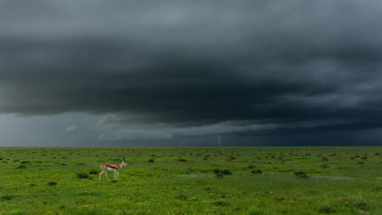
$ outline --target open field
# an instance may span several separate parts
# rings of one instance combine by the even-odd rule
[[[0,214],[323,214],[327,213],[340,214],[382,214],[382,147],[252,147],[190,148],[45,148],[9,148],[1,147],[0,152]],[[101,164],[107,162],[120,164],[124,155],[128,165],[120,170],[119,180],[110,182],[102,175],[102,182],[97,182]],[[298,171],[306,172],[308,177],[297,177],[294,173]],[[112,181],[113,173],[109,172],[108,176]],[[80,175],[76,173],[88,173]]]

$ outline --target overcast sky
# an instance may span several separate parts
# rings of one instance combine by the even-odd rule
[[[0,4],[0,146],[218,146],[218,135],[223,146],[294,145],[382,145],[382,17],[382,2],[378,0],[316,0],[180,1],[114,1],[2,0]]]

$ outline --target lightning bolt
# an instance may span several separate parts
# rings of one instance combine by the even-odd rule
[[[218,136],[219,148],[220,146],[220,136]]]

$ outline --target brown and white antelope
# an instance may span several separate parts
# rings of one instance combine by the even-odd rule
[[[114,180],[118,179],[119,174],[118,171],[120,169],[124,166],[127,166],[127,164],[124,157],[123,156],[123,161],[118,166],[117,164],[105,163],[100,166],[102,171],[99,175],[99,181],[101,181],[101,176],[104,172],[105,173],[105,177],[110,181],[108,177],[107,176],[107,171],[114,171]]]

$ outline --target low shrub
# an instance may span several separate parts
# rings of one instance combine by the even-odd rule
[[[22,164],[17,167],[15,168],[18,169],[27,169],[27,166],[23,164]]]
[[[180,199],[187,199],[187,196],[184,194],[178,194],[180,195],[175,195],[175,198]]]
[[[309,177],[306,172],[301,171],[297,171],[293,173],[295,174],[294,175],[298,177],[299,178],[309,178]]]
[[[355,205],[356,207],[362,210],[367,210],[368,208],[367,204],[365,203],[367,202],[357,202]]]
[[[321,204],[321,205],[317,207],[317,211],[321,212],[322,213],[333,213],[335,211],[333,207],[331,205],[327,204]]]
[[[326,169],[326,168],[330,168],[330,166],[326,164],[322,164],[324,165],[320,165],[320,167]]]
[[[94,169],[90,170],[89,174],[91,175],[95,175],[98,174],[98,171]]]
[[[273,198],[273,199],[277,201],[282,201],[286,199],[286,196],[282,195],[278,195]]]
[[[231,170],[227,169],[224,170],[220,173],[227,175],[232,175],[232,174]]]
[[[223,206],[227,206],[231,204],[229,201],[221,199],[213,201],[212,200],[212,204],[215,205]]]
[[[51,181],[47,183],[49,186],[56,186],[57,184],[57,182],[53,181]]]
[[[12,195],[4,195],[0,197],[0,201],[1,200],[3,201],[10,200],[15,197]]]
[[[374,187],[370,190],[374,191],[378,191],[382,190],[382,186],[377,185],[377,186]]]
[[[215,174],[219,174],[221,170],[217,168],[214,168],[213,171]]]
[[[255,170],[252,170],[251,173],[254,174],[262,174],[262,171],[259,169]]]
[[[147,162],[154,163],[154,160],[153,159],[149,159],[149,161]]]
[[[84,172],[79,172],[81,173],[76,173],[77,177],[81,179],[88,178],[91,176],[89,174]]]
[[[322,157],[322,161],[329,161],[329,159],[325,157]]]
[[[186,160],[184,159],[178,159],[179,162],[186,162]]]
[[[204,190],[212,190],[212,187],[208,186],[204,187]]]
[[[32,163],[29,161],[22,161],[21,164]]]
[[[261,215],[263,214],[263,210],[259,208],[249,207],[247,211],[247,215]]]
[[[66,165],[68,165],[64,162],[60,164],[64,166]]]

